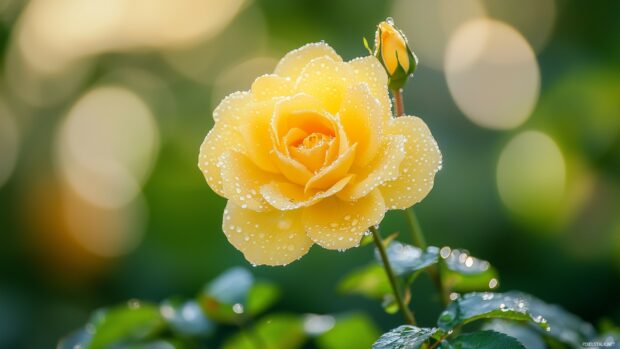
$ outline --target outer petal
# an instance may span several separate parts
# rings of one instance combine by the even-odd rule
[[[380,62],[373,56],[365,56],[367,57],[357,58],[348,62],[353,71],[355,81],[367,83],[373,96],[378,99],[381,105],[383,120],[388,121],[391,117],[391,100],[389,96],[388,85],[388,76]]]
[[[199,161],[198,165],[204,176],[209,186],[220,196],[225,196],[223,189],[223,184],[219,169],[217,165],[220,157],[224,152],[229,151],[245,152],[243,141],[238,132],[236,126],[241,118],[246,115],[251,104],[250,94],[246,92],[238,92],[230,95],[223,100],[215,110],[213,114],[215,121],[215,125],[209,132],[205,138],[200,148]]]
[[[344,202],[335,197],[331,197],[323,200],[315,205],[305,208],[303,212],[303,221],[307,234],[314,242],[327,249],[346,249],[352,247],[358,246],[361,239],[364,233],[369,227],[380,223],[384,216],[386,209],[384,201],[379,190],[375,190],[365,197],[355,202]]]
[[[353,181],[344,189],[337,194],[339,198],[346,201],[354,201],[366,195],[385,182],[397,179],[400,175],[399,168],[406,154],[405,148],[406,142],[405,136],[399,135],[386,136],[384,143],[380,152],[370,164],[356,173]]]
[[[419,118],[412,116],[403,116],[394,120],[388,127],[387,134],[402,135],[408,139],[405,147],[406,155],[400,166],[400,177],[396,180],[385,183],[380,188],[389,209],[405,209],[421,201],[432,189],[435,175],[441,167],[442,157],[436,142],[426,124]]]
[[[279,210],[293,210],[312,205],[327,197],[329,197],[341,190],[349,183],[353,176],[352,175],[344,178],[339,181],[330,188],[324,191],[311,190],[306,192],[303,187],[293,184],[285,182],[274,182],[261,187],[261,193],[267,202]]]
[[[368,164],[375,156],[381,145],[381,131],[383,123],[381,107],[378,101],[371,93],[367,84],[363,83],[354,86],[347,89],[346,94],[338,114],[343,127],[350,143],[353,144],[357,143],[357,151],[354,166],[362,167]]]
[[[294,83],[291,78],[283,77],[273,74],[268,74],[258,77],[253,83],[251,89],[252,97],[257,101],[263,101],[278,97],[289,95],[292,90]]]
[[[256,265],[284,265],[298,259],[307,253],[313,242],[306,236],[301,220],[301,213],[297,211],[283,211],[257,212],[242,208],[229,201],[224,212],[223,230],[229,241],[233,246],[242,252],[247,260]]]
[[[342,59],[330,46],[322,42],[314,43],[307,44],[298,49],[289,52],[279,62],[275,69],[275,74],[276,74],[282,77],[289,77],[295,81],[305,66],[312,60],[316,58],[325,56],[330,58],[335,61],[342,61]]]
[[[306,93],[318,98],[330,113],[335,114],[339,110],[347,88],[352,82],[352,77],[353,73],[349,65],[340,61],[336,61],[328,57],[320,57],[314,59],[308,63],[297,80],[295,87],[296,91]]]
[[[275,104],[273,100],[253,103],[252,109],[248,112],[246,117],[247,121],[239,123],[238,129],[246,144],[245,148],[248,156],[258,167],[266,171],[277,173],[278,170],[274,161],[273,152],[274,145],[270,132],[271,120]]]
[[[221,170],[224,196],[239,206],[256,211],[265,211],[271,209],[260,193],[260,187],[265,184],[275,180],[281,180],[281,176],[276,175],[263,171],[256,166],[249,158],[242,154],[228,151],[221,155],[218,165]]]

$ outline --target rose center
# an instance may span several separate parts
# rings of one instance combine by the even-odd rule
[[[298,135],[297,139],[289,144],[289,152],[293,158],[302,164],[312,172],[316,172],[322,168],[325,164],[327,154],[334,139],[333,136],[318,132],[314,132],[309,134],[303,132],[296,132]]]

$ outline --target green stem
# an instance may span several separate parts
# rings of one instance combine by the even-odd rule
[[[411,229],[413,241],[416,246],[426,251],[427,246],[425,238],[422,232],[421,225],[420,227],[419,221],[412,207],[405,210],[408,221]]]
[[[427,250],[427,244],[418,219],[411,206],[409,209],[405,210],[408,222],[410,226],[414,244],[423,250]],[[437,289],[440,293],[440,298],[445,306],[449,301],[449,296],[447,291],[443,284],[440,276],[437,267],[433,266],[427,269],[427,270]],[[394,103],[395,113],[396,117],[404,115],[404,105],[402,93],[402,89],[392,90],[394,98]]]
[[[404,302],[400,289],[398,285],[392,268],[386,252],[384,244],[378,229],[373,226],[369,228],[373,235],[373,239],[379,251],[383,264],[385,270],[394,295],[394,297],[405,320],[408,324],[412,325],[416,325],[416,321],[414,315]]]
[[[397,89],[399,90],[392,90],[393,95],[394,97],[395,111],[396,117],[401,116],[405,114],[404,111],[404,106],[402,93],[402,89]]]

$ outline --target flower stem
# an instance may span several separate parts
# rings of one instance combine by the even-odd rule
[[[423,250],[427,250],[427,244],[418,219],[411,206],[409,209],[405,210],[410,227],[414,244]],[[446,289],[443,284],[439,274],[438,269],[434,266],[427,269],[427,270],[437,289],[440,293],[440,298],[445,306],[449,301],[449,296]],[[397,117],[405,114],[404,109],[404,105],[402,93],[402,89],[396,89],[391,91],[394,97],[394,102],[395,114]]]
[[[404,106],[402,93],[402,89],[398,89],[396,90],[392,90],[393,95],[394,97],[395,111],[396,117],[401,116],[405,114],[404,110]]]
[[[408,221],[411,229],[413,241],[416,246],[424,250],[427,248],[426,240],[422,232],[420,224],[418,219],[412,207],[405,210]]]
[[[404,302],[402,295],[392,268],[386,252],[384,244],[378,229],[373,226],[369,228],[373,235],[373,239],[379,251],[383,264],[386,273],[394,294],[394,297],[405,320],[408,324],[412,325],[416,325],[416,321],[414,315]]]

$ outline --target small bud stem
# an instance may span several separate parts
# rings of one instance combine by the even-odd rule
[[[402,93],[402,89],[398,89],[396,90],[392,90],[393,95],[394,97],[395,111],[396,117],[405,115],[403,99]]]
[[[414,315],[405,303],[404,303],[402,295],[392,268],[387,255],[384,244],[378,229],[373,226],[369,228],[373,235],[373,240],[375,243],[379,252],[382,262],[393,292],[395,300],[399,307],[400,312],[401,312],[406,322],[411,325],[416,325],[416,321]]]

